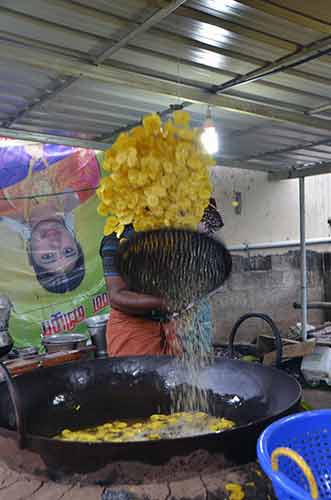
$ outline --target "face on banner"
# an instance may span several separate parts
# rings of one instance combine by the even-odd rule
[[[21,144],[8,140],[0,140],[0,292],[8,295],[14,306],[9,330],[17,345],[40,344],[40,334],[48,335],[65,331],[79,331],[82,320],[108,306],[99,256],[99,247],[102,236],[102,222],[97,215],[95,190],[100,180],[99,164],[93,151],[54,145]]]

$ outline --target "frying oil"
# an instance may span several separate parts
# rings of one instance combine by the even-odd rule
[[[205,434],[213,432],[217,433],[223,430],[230,429],[235,425],[233,421],[223,418],[212,417],[203,412],[176,412],[169,415],[156,414],[147,419],[133,420],[112,421],[96,427],[73,431],[65,429],[55,438],[68,441],[99,442],[129,442],[145,441],[165,439],[172,439],[180,437],[186,437]]]

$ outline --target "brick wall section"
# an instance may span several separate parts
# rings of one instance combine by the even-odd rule
[[[300,311],[291,307],[294,301],[300,302],[300,252],[296,250],[280,255],[252,256],[253,257],[233,255],[233,271],[231,277],[224,287],[212,298],[215,342],[226,342],[229,334],[236,320],[241,316],[249,312],[262,312],[268,314],[273,319],[284,334],[288,331],[289,327],[300,321]],[[308,301],[322,301],[331,299],[331,258],[327,259],[324,254],[308,250],[307,255],[308,285]],[[238,340],[248,341],[255,336],[257,331],[268,333],[268,324],[260,320],[248,320],[243,324],[238,332]],[[319,310],[308,310],[308,322],[315,323],[321,323],[324,319],[323,312]]]

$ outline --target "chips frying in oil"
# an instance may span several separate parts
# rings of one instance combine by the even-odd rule
[[[64,429],[60,434],[54,438],[58,439],[70,441],[94,442],[131,442],[178,438],[211,433],[212,432],[216,433],[233,428],[236,424],[228,419],[211,416],[203,412],[177,412],[169,415],[161,414],[154,414],[149,418],[144,420],[126,421],[111,421],[99,426],[82,430],[74,430]]]

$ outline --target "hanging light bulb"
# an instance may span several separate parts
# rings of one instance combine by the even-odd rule
[[[219,147],[218,135],[216,129],[215,124],[211,116],[211,109],[209,105],[207,109],[206,119],[203,125],[204,130],[201,136],[201,141],[208,154],[214,154],[218,151]]]

